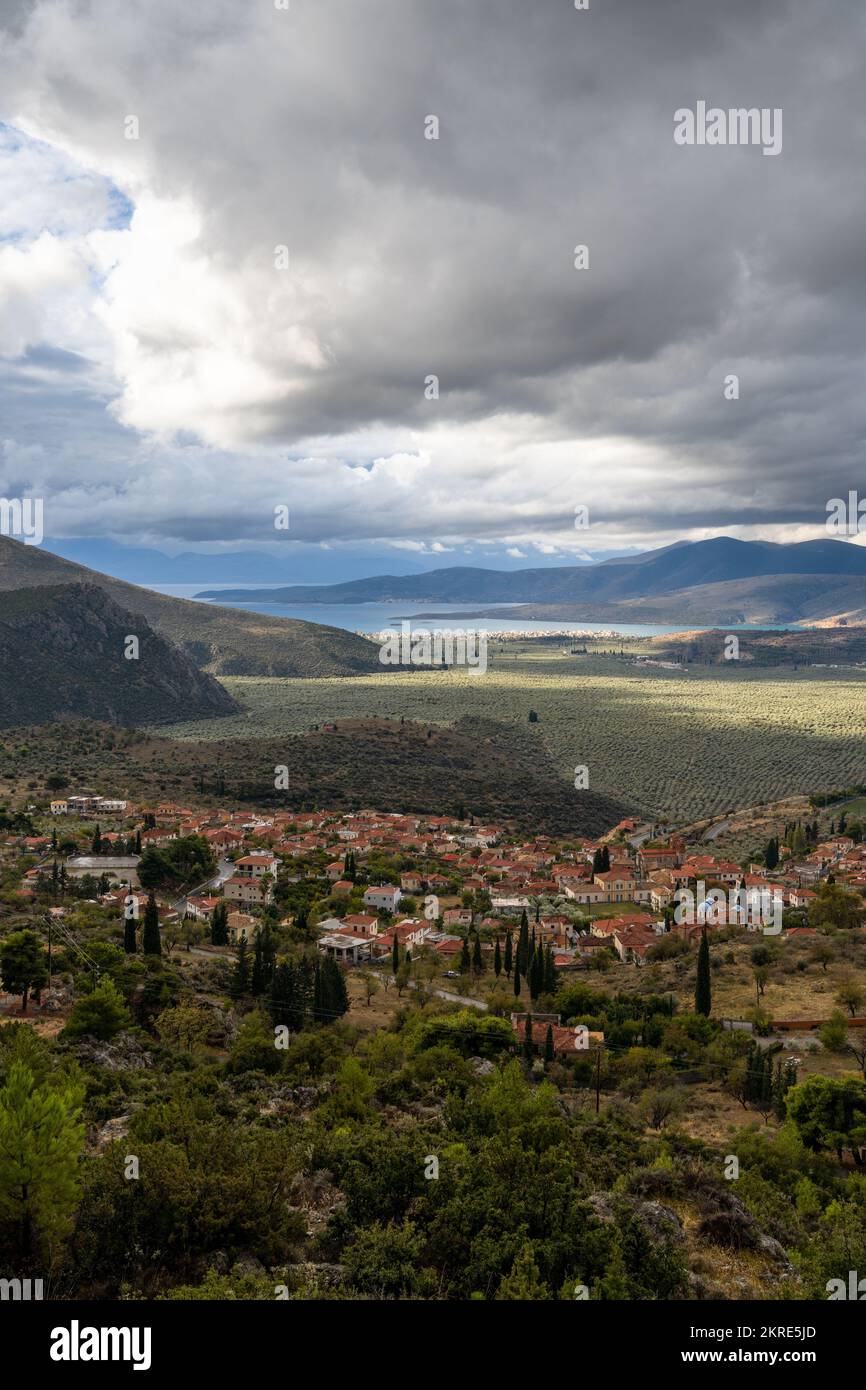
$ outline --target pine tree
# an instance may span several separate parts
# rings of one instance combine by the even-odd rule
[[[250,984],[249,973],[248,947],[246,934],[241,932],[236,952],[235,965],[229,988],[229,992],[232,998],[239,999],[246,995],[249,991]]]
[[[161,941],[158,910],[153,892],[148,897],[144,915],[142,941],[144,955],[161,955]]]
[[[711,980],[709,946],[705,926],[702,933],[698,955],[696,988],[695,993],[695,1012],[704,1016],[709,1017],[711,1010]]]
[[[82,1089],[74,1085],[47,1080],[38,1085],[32,1069],[22,1060],[12,1060],[0,1096],[0,1218],[10,1233],[9,1247],[15,1259],[27,1266],[41,1251],[43,1255],[69,1232],[80,1195],[85,1128],[81,1121]]]
[[[505,946],[504,967],[507,978],[511,978],[513,966],[513,943],[511,930],[506,932]]]
[[[554,1060],[554,1042],[552,1029],[552,1025],[548,1024],[544,1048],[544,1061],[547,1066]]]
[[[500,945],[500,941],[497,935],[495,942],[494,961],[494,972],[497,979],[498,979],[502,972],[502,962]]]
[[[307,995],[302,971],[291,962],[282,962],[275,970],[270,990],[269,1005],[271,1016],[275,1024],[282,1024],[294,1032],[299,1031],[303,1028],[307,1009]]]

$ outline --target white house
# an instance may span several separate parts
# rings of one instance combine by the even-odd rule
[[[380,885],[382,886],[371,887],[366,890],[363,897],[364,905],[376,910],[395,911],[402,896],[401,889],[394,885]]]

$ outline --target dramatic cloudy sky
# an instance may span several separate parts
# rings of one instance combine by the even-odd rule
[[[0,106],[0,495],[45,497],[47,533],[177,548],[274,544],[273,507],[289,505],[293,542],[368,546],[449,564],[469,554],[536,560],[722,533],[790,540],[822,534],[827,499],[866,483],[866,235],[866,7],[861,0],[593,0],[585,13],[568,0],[294,0],[286,12],[270,1],[0,0],[3,81]],[[774,159],[751,147],[680,147],[673,142],[674,111],[703,99],[711,106],[783,108],[783,151]],[[740,400],[724,400],[726,374],[740,375]],[[589,245],[590,269],[574,269],[575,244]],[[589,507],[590,529],[575,531],[575,506]],[[439,141],[424,139],[427,116],[439,117]],[[424,398],[428,375],[439,376],[439,400]],[[275,268],[275,247],[289,247],[289,269]],[[124,138],[132,115],[140,138]]]

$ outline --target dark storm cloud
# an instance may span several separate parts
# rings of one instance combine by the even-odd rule
[[[213,448],[221,488],[223,455],[270,450],[330,457],[318,470],[297,466],[306,483],[298,523],[327,536],[336,527],[371,535],[383,510],[401,535],[419,534],[418,512],[433,535],[538,535],[567,526],[574,500],[589,496],[597,518],[630,531],[821,524],[825,500],[856,483],[866,431],[864,181],[866,9],[856,0],[820,7],[777,0],[594,0],[588,13],[563,0],[323,0],[293,0],[289,14],[222,1],[188,11],[162,0],[128,11],[100,1],[41,7],[21,43],[8,105],[45,134],[116,181],[138,207],[189,204],[200,220],[196,235],[178,243],[175,280],[139,257],[106,279],[107,322],[117,344],[118,419],[159,439],[197,438]],[[769,159],[756,147],[680,147],[673,142],[674,111],[703,99],[710,106],[782,109],[783,152]],[[334,468],[354,447],[356,459],[430,451],[408,490],[399,466],[382,467],[334,501]],[[218,516],[190,518],[177,498],[184,535],[220,527]],[[118,125],[127,111],[140,115],[141,142],[123,142]],[[273,271],[273,248],[289,245],[291,274]],[[740,376],[740,400],[723,399],[727,374]],[[589,246],[590,269],[574,270],[575,244]],[[623,442],[600,473],[600,449],[611,439]],[[227,496],[222,520],[237,526],[237,496]],[[427,375],[440,377],[440,400],[424,399]],[[439,117],[439,140],[424,140],[425,116]],[[234,383],[233,359],[250,378]]]

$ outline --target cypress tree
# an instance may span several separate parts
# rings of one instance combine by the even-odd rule
[[[323,1022],[327,1006],[326,995],[327,989],[322,974],[322,963],[318,957],[314,966],[313,989],[313,1019],[317,1022]]]
[[[704,1016],[708,1017],[711,1011],[711,981],[709,948],[706,927],[704,927],[702,933],[698,955],[696,987],[695,992],[695,1012]]]
[[[494,962],[494,970],[496,978],[498,979],[502,972],[502,962],[500,945],[500,941],[498,935],[495,941]]]
[[[519,997],[521,990],[521,980],[519,964],[515,962],[514,971],[513,987],[515,996]]]
[[[158,910],[153,892],[150,893],[145,907],[142,940],[143,951],[145,955],[161,955],[161,940],[159,923]]]
[[[102,843],[100,825],[96,823],[91,845],[91,853],[96,856],[102,854]]]
[[[606,844],[602,850],[602,871],[606,872],[610,870],[610,855],[608,846]]]
[[[544,1048],[544,1061],[547,1066],[554,1060],[554,1043],[552,1029],[552,1025],[548,1024]]]
[[[473,972],[477,975],[483,974],[484,966],[481,948],[480,939],[476,932],[473,946],[472,965]]]
[[[400,962],[399,957],[399,943],[395,927],[393,937],[391,958],[392,972],[395,976],[398,971]]]
[[[538,998],[543,988],[544,972],[543,957],[540,951],[536,951],[533,956],[530,969],[529,981],[530,987],[530,995],[533,1002]]]
[[[349,1008],[349,1001],[344,972],[333,957],[326,957],[323,966],[323,979],[329,1014],[331,1018],[345,1014]]]
[[[505,946],[504,967],[507,978],[510,980],[513,967],[513,944],[511,930],[506,932]]]
[[[264,992],[265,984],[262,947],[262,937],[261,928],[256,928],[254,935],[254,943],[253,962],[250,983],[250,991],[252,995],[258,997]]]
[[[532,1013],[526,1014],[523,1050],[524,1057],[528,1063],[532,1061],[533,1055],[532,1026]]]
[[[214,909],[211,918],[211,944],[216,945],[226,945],[228,941],[227,920],[228,914],[226,902],[218,902]]]
[[[544,974],[544,992],[552,994],[556,992],[557,987],[555,962],[552,948],[548,947],[545,955]]]
[[[529,946],[529,931],[527,914],[524,908],[522,914],[517,949],[517,969],[525,976],[528,968]]]
[[[127,954],[135,954],[137,949],[136,936],[136,920],[130,916],[124,919],[124,949]]]
[[[468,936],[463,938],[462,946],[459,970],[461,975],[465,975],[469,974],[471,967],[471,961],[468,943]]]
[[[249,971],[248,948],[246,934],[242,933],[239,940],[236,953],[235,965],[229,989],[231,996],[236,999],[240,999],[249,992]]]

